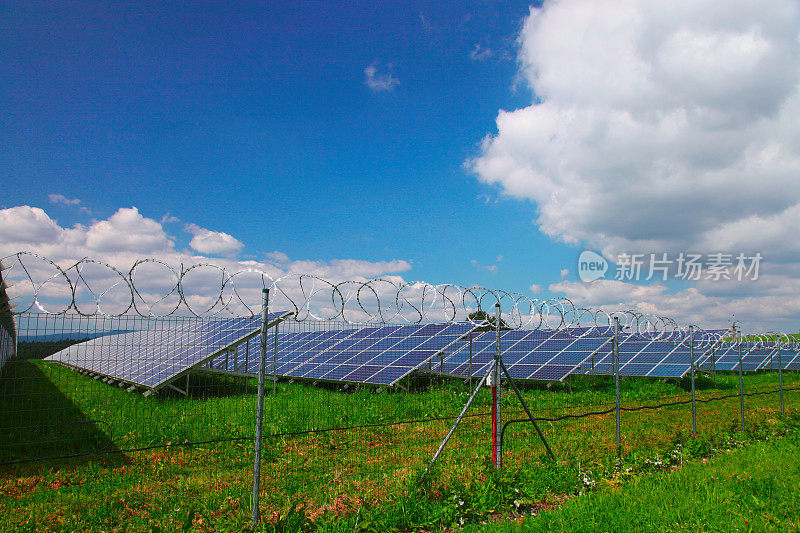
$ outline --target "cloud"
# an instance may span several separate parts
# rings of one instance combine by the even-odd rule
[[[390,273],[398,273],[407,271],[411,269],[411,263],[404,260],[397,260],[376,262],[348,259],[335,259],[327,262],[323,261],[299,260],[290,262],[286,267],[287,272],[301,274],[313,274],[329,280],[348,280],[353,279],[364,280]]]
[[[81,200],[76,198],[72,199],[60,194],[48,194],[48,198],[51,204],[57,204],[73,207],[81,205]],[[91,212],[88,208],[84,206],[80,206],[79,209],[80,212],[86,214],[91,214]]]
[[[566,278],[569,274],[569,269],[567,268],[565,268],[560,270],[560,274],[561,278]]]
[[[381,92],[392,91],[396,86],[400,84],[400,80],[393,76],[392,76],[390,72],[383,73],[379,73],[375,62],[364,69],[365,79],[365,84],[374,92]]]
[[[284,264],[289,263],[290,259],[288,255],[277,250],[266,254],[265,255],[269,260],[279,264]]]
[[[43,209],[24,205],[0,210],[0,240],[20,246],[29,246],[52,241],[56,239],[61,229],[56,222],[51,219]]]
[[[234,256],[240,252],[243,247],[243,243],[227,233],[212,231],[201,227],[193,223],[185,224],[184,230],[194,236],[189,244],[192,249],[202,254],[211,255],[217,255]]]
[[[537,224],[544,233],[566,242],[587,242],[609,251],[691,248],[722,232],[731,247],[740,245],[734,225],[751,217],[770,218],[800,205],[800,51],[798,40],[800,6],[788,0],[767,0],[766,6],[743,1],[724,3],[706,1],[680,2],[566,0],[532,10],[520,37],[521,72],[538,99],[528,107],[497,115],[497,133],[484,139],[480,154],[470,165],[482,181],[500,185],[507,194],[537,202]],[[797,220],[778,220],[787,237]]]
[[[150,254],[171,249],[174,243],[164,231],[161,225],[157,222],[141,215],[136,207],[130,208],[121,208],[107,220],[99,221],[91,225],[85,233],[85,244],[87,248],[96,254],[104,254],[116,252],[133,252],[145,254]]]
[[[215,265],[236,276],[236,296],[226,293],[226,301],[234,298],[233,310],[248,313],[235,299],[242,296],[252,311],[261,304],[262,271],[274,279],[283,278],[282,292],[273,296],[275,306],[291,309],[287,296],[298,302],[303,302],[309,288],[299,285],[300,274],[314,274],[332,282],[387,277],[397,282],[404,281],[395,274],[411,270],[412,264],[406,260],[370,261],[354,259],[337,259],[329,261],[292,261],[282,251],[266,254],[270,261],[237,260],[232,254],[241,250],[241,242],[229,235],[204,229],[196,224],[188,224],[186,228],[197,240],[192,247],[196,253],[175,248],[176,239],[157,221],[144,216],[135,208],[121,208],[106,220],[93,221],[90,225],[76,224],[71,227],[62,227],[40,208],[25,205],[0,210],[0,258],[23,251],[39,254],[68,269],[84,257],[112,265],[126,275],[137,260],[144,259],[156,260],[140,264],[135,271],[136,286],[142,294],[136,296],[138,302],[146,301],[153,305],[156,313],[168,313],[175,304],[174,284],[176,275],[185,267],[201,264]],[[94,263],[84,263],[82,277],[89,282],[96,294],[106,292],[102,302],[109,312],[123,312],[130,301],[130,293],[111,270]],[[183,281],[184,296],[199,312],[217,303],[220,287],[220,271],[216,268],[205,266],[191,269]],[[50,310],[63,309],[63,303],[70,301],[71,291],[49,264],[24,255],[25,263],[37,284],[52,277],[39,294]],[[11,288],[20,299],[21,309],[30,305],[31,286],[15,259],[6,259],[5,266],[17,265],[4,273],[15,285]],[[78,284],[78,299],[84,312],[93,312],[95,301],[86,294],[85,285]],[[320,309],[331,305],[330,293],[320,295]],[[230,255],[222,257],[208,257],[218,253]],[[76,271],[70,270],[73,279]]]
[[[486,271],[492,273],[497,273],[499,268],[497,264],[487,265],[481,265],[476,259],[472,259],[470,262],[477,270],[482,271]],[[502,256],[498,256],[497,262],[502,261]]]
[[[537,284],[532,284],[529,288],[529,290],[535,294],[539,294],[542,290],[542,289],[541,285]]]
[[[469,56],[472,61],[479,62],[491,58],[494,54],[493,50],[489,47],[485,47],[478,43],[476,43],[475,47],[469,52]]]
[[[71,206],[80,204],[82,200],[76,199],[78,198],[72,199],[68,198],[60,194],[48,194],[48,198],[50,203],[57,204],[61,204]]]
[[[610,312],[621,309],[632,309],[640,312],[680,319],[680,324],[694,324],[708,328],[729,328],[732,321],[743,322],[746,330],[763,331],[770,330],[797,331],[797,317],[800,313],[800,298],[780,296],[768,290],[762,293],[732,299],[725,296],[716,296],[707,294],[695,287],[689,287],[672,293],[664,284],[640,285],[614,280],[598,280],[591,283],[564,281],[548,286],[551,292],[564,295],[577,306],[598,307]],[[796,293],[800,288],[800,281],[781,288],[787,293]]]
[[[519,37],[520,74],[533,92],[530,106],[497,113],[497,132],[484,137],[479,155],[467,163],[481,181],[498,186],[508,196],[536,202],[536,224],[545,235],[567,243],[584,243],[611,258],[621,253],[697,252],[762,253],[770,273],[790,286],[798,275],[793,266],[800,252],[800,122],[800,4],[790,0],[770,0],[756,4],[747,1],[563,0],[532,9]],[[709,297],[698,292],[645,292],[625,286],[640,298],[649,298],[677,312],[675,296]],[[753,287],[743,285],[715,304],[726,302],[733,310],[745,300],[756,310],[765,310],[764,302],[752,300]],[[771,305],[795,307],[791,297],[772,296]],[[768,324],[770,316],[753,314],[754,318]]]
[[[180,222],[180,219],[174,216],[173,216],[168,212],[164,214],[160,220],[160,224],[175,223]]]

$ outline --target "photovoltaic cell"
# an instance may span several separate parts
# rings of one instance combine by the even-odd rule
[[[247,338],[258,335],[261,327],[261,316],[249,318],[236,318],[216,320],[194,320],[165,322],[164,327],[104,336],[73,345],[50,356],[45,360],[62,363],[74,368],[88,371],[121,381],[156,390],[168,384],[191,369],[203,364],[221,353],[227,352],[232,345],[245,342]],[[290,313],[281,312],[268,314],[268,323],[272,325],[281,320]]]

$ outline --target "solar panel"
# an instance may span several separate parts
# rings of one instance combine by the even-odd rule
[[[781,349],[781,365],[784,370],[800,370],[800,347],[796,346],[793,348],[785,348]]]
[[[649,377],[681,377],[691,370],[691,356],[689,347],[685,344],[680,342],[626,333],[619,333],[619,362],[621,375]],[[609,334],[602,337],[608,340],[573,373],[600,374],[613,374],[613,335]]]
[[[259,334],[262,318],[258,316],[250,318],[236,318],[217,320],[190,320],[178,322],[168,322],[164,327],[104,336],[73,345],[50,356],[45,359],[128,383],[155,390],[167,385],[190,370],[203,364],[220,354],[227,352],[229,348]],[[270,328],[290,313],[284,312],[268,314],[268,323]],[[148,322],[148,324],[162,324],[159,322]]]
[[[500,332],[501,358],[513,379],[561,381],[609,340],[599,336],[575,336],[564,331],[546,330],[513,330]],[[470,376],[479,377],[484,376],[495,357],[497,332],[493,331],[474,333],[471,342],[469,336],[462,338],[440,354],[442,362],[436,370],[449,375],[464,377]]]
[[[393,384],[429,361],[438,352],[475,328],[473,324],[455,323],[453,324],[439,324],[395,326],[387,326],[376,328],[365,328],[373,331],[363,331],[356,335],[351,335],[341,340],[306,363],[290,371],[288,375],[307,378],[311,377],[328,380],[378,384]]]
[[[408,325],[389,325],[326,331],[279,333],[276,344],[273,337],[267,340],[270,345],[268,373],[284,377],[344,382],[392,385],[430,360],[433,356],[465,334],[473,330],[476,326],[466,323],[448,324]],[[224,356],[218,356],[211,364],[212,368],[233,370],[231,366],[225,364]],[[250,361],[245,372],[251,374],[258,373],[257,363]],[[252,346],[243,345],[238,350],[253,350]]]
[[[589,334],[578,337],[562,332],[558,332],[540,343],[532,342],[530,338],[524,340],[512,349],[528,352],[508,367],[512,378],[535,380],[561,381],[568,375],[572,373],[595,354],[602,352],[605,346],[611,342],[607,336]]]
[[[742,371],[754,371],[760,369],[773,353],[774,349],[764,348],[748,342],[741,343],[742,365]],[[738,371],[739,367],[739,345],[734,342],[721,345],[713,355],[713,368],[718,371]],[[704,369],[712,368],[710,356],[704,363]]]

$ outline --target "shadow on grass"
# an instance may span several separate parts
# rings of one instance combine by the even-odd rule
[[[83,454],[108,453],[118,461],[123,459],[113,442],[109,427],[101,420],[91,420],[48,378],[36,364],[23,359],[12,359],[7,362],[0,374],[0,464],[33,461],[51,458],[60,458]]]

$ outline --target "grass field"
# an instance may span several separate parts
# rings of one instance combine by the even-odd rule
[[[623,533],[632,532],[685,531],[747,532],[800,531],[800,433],[795,429],[782,437],[756,442],[710,459],[694,460],[671,472],[663,472],[648,476],[634,476],[626,482],[610,483],[598,490],[579,498],[572,498],[559,508],[517,521],[468,527],[466,531],[490,533],[511,532],[576,532],[587,531]]]
[[[265,400],[265,431],[261,499],[263,530],[378,531],[436,530],[494,521],[507,522],[581,499],[573,496],[591,492],[593,497],[643,474],[668,471],[688,461],[714,457],[720,452],[789,433],[797,427],[800,390],[786,392],[787,418],[780,418],[777,393],[746,397],[747,426],[739,431],[739,397],[698,405],[698,437],[692,437],[690,408],[685,405],[623,413],[621,461],[616,458],[613,414],[540,424],[558,459],[550,462],[530,423],[510,425],[506,435],[505,468],[498,474],[489,466],[489,393],[481,392],[470,417],[458,431],[431,476],[419,477],[452,421],[428,419],[456,415],[470,394],[467,386],[456,380],[418,381],[414,390],[376,393],[374,389],[341,390],[302,383],[279,382],[277,394]],[[63,367],[38,361],[13,364],[0,379],[0,461],[225,439],[238,440],[0,466],[0,531],[239,531],[248,529],[255,387],[240,380],[193,376],[188,399],[173,394],[147,398],[85,377]],[[549,417],[605,409],[613,405],[613,389],[608,378],[578,378],[572,385],[530,386],[523,393],[537,416]],[[622,405],[633,406],[688,399],[687,384],[628,378],[622,382]],[[737,393],[739,376],[719,374],[716,385],[706,376],[698,379],[699,399]],[[745,377],[746,392],[776,389],[777,375],[759,372]],[[505,419],[521,417],[520,406],[513,395],[504,396]],[[800,375],[785,373],[786,388],[800,387]]]

